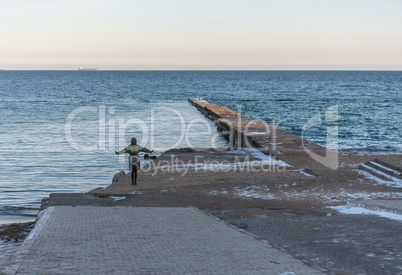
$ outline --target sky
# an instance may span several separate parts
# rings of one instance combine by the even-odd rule
[[[18,0],[8,1],[0,0],[0,67],[8,70],[23,69],[75,70],[81,67],[97,67],[102,70],[159,69],[208,69],[273,70],[277,69],[380,70],[402,70],[402,0],[167,0]]]

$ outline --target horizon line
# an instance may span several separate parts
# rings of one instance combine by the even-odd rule
[[[168,68],[162,69],[154,69],[150,68],[146,69],[147,68],[141,69],[99,69],[99,68],[95,70],[91,70],[91,72],[108,71],[402,71],[402,67],[401,69],[349,69],[312,69],[314,68],[308,69],[279,69],[281,68],[275,69],[240,69],[242,68],[234,69],[227,68],[223,69],[218,68],[204,69],[203,68],[197,69],[198,68],[184,69],[175,68],[169,69]],[[78,69],[0,69],[1,72],[10,71],[83,71]]]

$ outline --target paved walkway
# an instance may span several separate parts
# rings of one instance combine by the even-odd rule
[[[43,212],[37,225],[10,263],[2,272],[8,274],[158,274],[321,274],[286,254],[271,247],[266,241],[259,240],[217,219],[194,208],[154,208],[132,207],[57,206],[49,208]]]

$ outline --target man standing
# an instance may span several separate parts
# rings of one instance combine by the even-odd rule
[[[130,145],[123,149],[119,151],[115,151],[116,154],[123,154],[128,153],[129,155],[129,166],[131,170],[131,173],[132,185],[136,185],[137,181],[137,172],[140,168],[140,158],[137,153],[141,152],[152,153],[153,151],[139,145],[137,145],[137,141],[136,138],[132,138],[131,141],[131,145]]]

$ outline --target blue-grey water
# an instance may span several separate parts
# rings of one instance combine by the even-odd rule
[[[127,169],[125,156],[116,156],[113,151],[124,147],[132,136],[136,136],[143,146],[155,148],[157,155],[169,148],[193,146],[198,147],[225,146],[225,141],[219,137],[214,126],[187,102],[187,98],[200,97],[236,110],[247,116],[260,119],[320,144],[326,145],[326,126],[339,126],[339,149],[384,152],[402,152],[402,71],[358,71],[100,71],[90,72],[68,71],[1,71],[0,79],[0,220],[8,215],[35,215],[41,199],[53,192],[85,192],[94,188],[108,185],[116,172]],[[327,108],[335,108],[340,115],[336,120],[325,118]],[[322,120],[311,128],[304,127],[309,119],[318,115]]]

